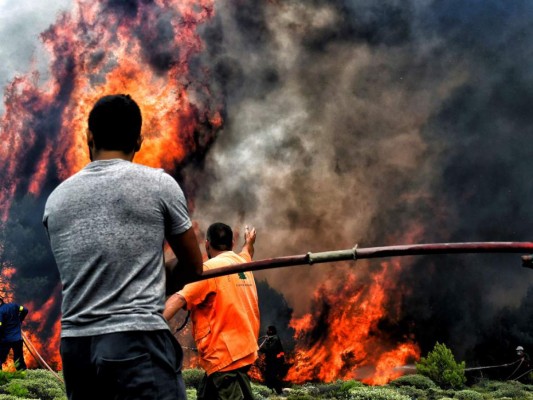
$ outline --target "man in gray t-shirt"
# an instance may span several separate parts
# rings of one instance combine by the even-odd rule
[[[188,213],[185,197],[177,182],[164,171],[132,163],[133,156],[140,148],[143,139],[140,133],[142,121],[140,109],[127,94],[102,97],[94,106],[89,116],[88,144],[92,162],[57,187],[48,198],[43,218],[63,286],[62,312],[61,353],[68,398],[72,400],[101,398],[171,399],[182,398],[185,394],[180,374],[181,351],[162,315],[165,300],[166,272],[164,267],[163,250],[165,238],[179,260],[179,268],[187,275],[202,273],[202,258]]]

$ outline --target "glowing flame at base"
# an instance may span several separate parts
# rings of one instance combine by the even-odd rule
[[[386,309],[386,304],[391,304],[388,293],[398,293],[391,290],[394,273],[400,266],[393,267],[389,264],[382,264],[381,272],[373,273],[369,282],[362,282],[351,272],[341,286],[329,289],[324,285],[315,293],[312,312],[290,322],[295,331],[296,346],[291,367],[287,375],[287,380],[296,383],[315,381],[329,382],[340,379],[356,379],[368,384],[377,385],[383,384],[402,375],[402,371],[396,368],[420,358],[419,346],[410,338],[405,338],[403,343],[391,343],[392,339],[379,329],[378,324],[382,318],[389,315]]]

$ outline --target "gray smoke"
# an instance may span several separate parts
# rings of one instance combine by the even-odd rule
[[[205,27],[206,57],[213,66],[214,78],[227,96],[227,125],[199,171],[189,166],[189,179],[203,182],[195,201],[195,217],[204,229],[214,220],[224,220],[238,227],[251,223],[258,228],[257,259],[325,250],[409,243],[480,241],[528,241],[533,185],[528,184],[532,151],[528,141],[533,132],[532,102],[533,88],[531,41],[533,6],[523,1],[511,4],[503,1],[478,2],[384,1],[318,1],[217,2],[215,19]],[[529,285],[530,271],[521,268],[519,256],[483,256],[404,258],[398,286],[410,288],[405,294],[391,293],[392,300],[401,297],[402,310],[381,323],[400,337],[413,328],[424,353],[438,340],[449,344],[460,357],[481,357],[471,352],[484,340],[479,331],[492,324],[500,308],[519,306]],[[295,268],[259,273],[285,295],[297,315],[308,312],[314,290],[334,273],[342,280],[345,266]],[[520,334],[522,344],[533,344],[530,334]],[[510,352],[515,338],[507,338]]]

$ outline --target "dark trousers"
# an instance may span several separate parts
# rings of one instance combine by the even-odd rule
[[[63,372],[68,400],[186,400],[185,386],[181,374],[181,366],[183,355],[181,347],[169,330],[147,332],[141,331],[122,332],[85,337],[69,337],[61,339],[60,349],[63,365]]]
[[[23,370],[27,369],[24,359],[23,354],[23,340],[17,341],[0,343],[0,358],[1,364],[5,363],[10,350],[13,349],[13,357],[16,369],[19,370]]]
[[[250,379],[247,373],[251,366],[247,366],[232,371],[216,372],[209,375],[205,374],[198,388],[197,397],[198,400],[254,400],[251,386]]]

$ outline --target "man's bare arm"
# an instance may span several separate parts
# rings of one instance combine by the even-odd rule
[[[177,293],[172,294],[167,300],[165,304],[165,308],[163,314],[164,318],[168,321],[182,308],[186,305],[186,301],[184,297]]]
[[[167,292],[175,292],[185,284],[191,281],[192,278],[202,274],[203,268],[203,259],[195,233],[192,227],[178,235],[172,235],[166,238],[169,244],[177,258],[171,259],[165,261],[165,267],[167,271]]]
[[[242,250],[242,252],[247,252],[250,256],[250,258],[253,258],[254,252],[254,245],[256,238],[256,230],[252,226],[251,230],[248,226],[245,227],[244,238],[244,244]]]

